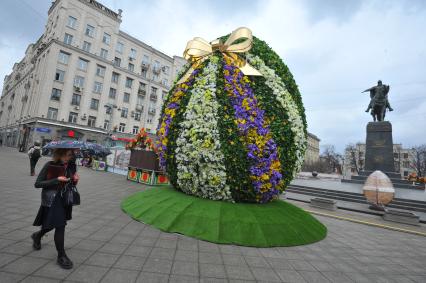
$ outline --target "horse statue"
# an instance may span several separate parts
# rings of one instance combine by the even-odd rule
[[[370,102],[366,111],[367,112],[372,111],[370,112],[373,117],[374,122],[379,121],[384,121],[386,113],[386,109],[389,109],[389,111],[393,111],[389,103],[388,98],[389,89],[390,89],[389,85],[383,85],[381,80],[379,80],[378,85],[370,88],[362,92],[370,92]]]

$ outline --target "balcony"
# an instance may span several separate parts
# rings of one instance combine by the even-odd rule
[[[142,106],[144,105],[138,104],[137,104],[135,108],[136,111],[142,112],[144,107]]]
[[[138,89],[138,94],[144,96],[146,95],[146,90],[141,88]]]
[[[157,101],[157,95],[153,93],[151,93],[150,98],[150,100],[155,101]]]
[[[82,91],[82,87],[78,86],[74,86],[74,91],[77,92],[81,92]]]
[[[156,111],[156,109],[154,108],[150,108],[148,111],[149,114],[155,115]]]
[[[146,62],[142,61],[141,66],[142,69],[147,70],[149,69],[149,62]]]
[[[158,74],[162,73],[161,72],[161,68],[157,66],[154,66],[153,69],[153,73]]]

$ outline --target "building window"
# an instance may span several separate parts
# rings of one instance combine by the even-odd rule
[[[103,84],[99,82],[94,82],[94,87],[93,92],[97,93],[101,93],[102,92]]]
[[[124,44],[120,42],[117,42],[116,49],[117,52],[121,54],[123,53],[124,48]]]
[[[147,77],[147,70],[143,68],[141,70],[141,76],[146,79]]]
[[[58,61],[63,64],[68,64],[69,58],[70,56],[71,55],[62,51],[60,51],[58,57]]]
[[[134,64],[130,63],[128,65],[128,70],[132,72],[134,72]]]
[[[108,50],[101,48],[100,56],[105,59],[107,59],[108,54]]]
[[[141,115],[142,113],[138,111],[136,111],[135,114],[134,118],[136,121],[140,121],[141,119]]]
[[[139,127],[137,126],[133,126],[132,133],[134,134],[138,134],[139,130]]]
[[[68,19],[67,26],[74,29],[76,28],[76,25],[77,19],[71,16],[69,16]]]
[[[149,57],[150,56],[144,55],[142,60],[142,64],[145,65],[149,65]]]
[[[78,65],[78,69],[85,71],[87,70],[88,64],[89,61],[85,60],[86,59],[79,58]]]
[[[137,105],[143,105],[144,100],[144,96],[140,95],[138,95],[137,100]]]
[[[96,75],[102,77],[106,76],[105,75],[105,72],[106,68],[102,66],[98,65],[97,64]]]
[[[74,93],[72,96],[71,106],[72,105],[79,106],[81,101],[81,95],[77,94]]]
[[[105,130],[109,130],[110,126],[110,124],[109,120],[104,120],[104,128]]]
[[[120,67],[121,65],[121,59],[117,57],[115,57],[114,60],[114,64],[115,66]]]
[[[91,47],[91,43],[90,43],[86,41],[85,42],[84,40],[82,49],[87,52],[90,52]]]
[[[110,44],[111,40],[111,35],[107,34],[109,33],[104,33],[103,37],[103,41],[102,39],[103,43],[104,43],[108,45]]]
[[[62,41],[66,44],[71,45],[73,40],[73,36],[67,33],[65,33],[64,37],[64,41]]]
[[[123,100],[123,102],[128,103],[129,103],[130,99],[130,94],[128,93],[124,93]]]
[[[99,100],[97,99],[92,98],[91,100],[90,109],[97,110],[98,110],[99,104]]]
[[[52,89],[51,100],[54,100],[59,101],[61,96],[61,90],[59,89],[54,88]]]
[[[95,28],[92,26],[88,24],[86,27],[85,34],[90,37],[94,37]]]
[[[404,171],[404,177],[407,177],[408,175],[408,171]]]
[[[64,80],[65,71],[64,71],[57,69],[55,75],[55,80],[58,81],[63,82]]]
[[[127,77],[126,80],[125,86],[128,88],[132,88],[133,79]]]
[[[68,122],[71,123],[77,123],[78,113],[72,112],[69,113]]]
[[[119,76],[121,76],[117,73],[114,72],[112,73],[111,82],[116,83],[118,83],[119,79]]]
[[[47,115],[47,119],[57,120],[58,113],[58,109],[49,107],[48,110]]]
[[[89,116],[88,119],[88,126],[91,127],[96,127],[96,117],[92,116]]]
[[[162,100],[166,99],[168,92],[166,91],[162,91]]]
[[[125,126],[127,126],[123,123],[120,123],[119,125],[118,132],[120,132],[124,133],[125,131]]]
[[[169,75],[170,69],[170,67],[168,66],[164,66],[163,68],[163,72],[167,75]]]
[[[403,156],[404,159],[408,159],[408,153],[404,153]]]
[[[109,98],[115,99],[116,97],[116,89],[114,88],[110,88],[109,93]]]
[[[162,83],[164,86],[168,87],[168,79],[164,78],[162,81]]]
[[[410,167],[410,162],[408,161],[403,161],[403,167],[408,168]]]
[[[128,108],[124,107],[122,107],[121,114],[122,119],[123,118],[127,118],[128,114]]]
[[[397,158],[399,157],[399,153],[394,153],[394,158],[398,159]]]
[[[79,88],[83,88],[84,86],[84,82],[85,78],[81,76],[75,76],[74,81],[74,86]]]
[[[136,57],[136,53],[137,51],[136,50],[132,48],[130,52],[129,58],[130,56],[131,59],[135,59]]]
[[[152,116],[148,116],[147,121],[148,124],[152,124]]]

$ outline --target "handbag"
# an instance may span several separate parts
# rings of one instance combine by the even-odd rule
[[[76,187],[72,181],[70,181],[66,183],[62,191],[61,192],[61,196],[63,200],[65,206],[71,206],[80,205],[80,195]],[[67,172],[68,174],[68,169]]]
[[[71,206],[80,205],[80,195],[75,185],[71,182],[67,183],[61,193],[62,198],[65,206]]]

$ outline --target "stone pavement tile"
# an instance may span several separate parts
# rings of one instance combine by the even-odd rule
[[[33,251],[32,244],[33,243],[22,241],[20,241],[5,247],[0,251],[3,253],[7,253],[19,255],[25,255],[30,253]]]
[[[343,273],[353,281],[359,283],[369,283],[371,279],[366,276],[368,275],[357,272],[351,272],[347,273]]]
[[[267,258],[266,260],[272,268],[277,269],[281,269],[292,270],[294,269],[292,265],[290,264],[289,260],[285,259],[273,258]],[[252,258],[254,259],[252,260],[257,259],[258,262],[259,260],[264,258],[255,257],[257,258]],[[247,261],[247,258],[246,259]],[[250,266],[250,263],[249,264]]]
[[[200,279],[200,283],[228,283],[228,280],[224,279],[214,278],[205,277],[201,277]]]
[[[336,269],[334,270],[339,271],[347,273],[358,273],[361,271],[357,269],[354,264],[350,264],[345,262],[328,262]]]
[[[278,250],[280,249],[270,248],[261,248],[259,250],[262,255],[267,258],[283,258],[283,254]]]
[[[296,270],[312,271],[316,271],[316,270],[308,261],[302,260],[289,260],[290,265]]]
[[[202,263],[206,263],[221,264],[223,263],[221,255],[217,253],[213,253],[201,252],[199,254],[199,262]]]
[[[169,274],[171,270],[173,262],[174,261],[162,259],[156,259],[148,258],[145,263],[143,267],[143,271],[146,272],[151,272]]]
[[[189,276],[193,276],[197,277],[199,276],[198,267],[198,263],[194,262],[188,262],[178,261],[174,261],[171,273],[173,274]]]
[[[327,262],[323,261],[319,261],[315,260],[316,261],[307,261],[318,271],[334,271],[337,269]]]
[[[319,272],[317,271],[313,271],[299,270],[300,275],[306,280],[304,281],[315,283],[319,283],[332,282],[329,280]]]
[[[145,237],[149,237],[158,238],[160,235],[161,233],[162,232],[156,229],[151,227],[152,226],[148,226],[141,232],[140,236]]]
[[[9,273],[0,271],[0,277],[1,281],[0,282],[5,283],[13,283],[18,282],[23,279],[26,275],[22,274]]]
[[[179,238],[177,244],[177,248],[180,249],[185,250],[198,251],[198,240],[194,239],[187,238],[183,239]]]
[[[267,268],[271,267],[271,266],[265,258],[258,256],[244,256],[244,259],[248,266],[253,267],[267,267]],[[281,260],[279,259],[272,259],[275,260]]]
[[[188,276],[172,274],[169,278],[169,283],[197,283],[199,282],[199,278],[197,277]]]
[[[27,277],[23,280],[19,282],[26,283],[58,283],[62,281],[58,279],[47,278],[45,277],[34,276],[31,276]]]
[[[176,249],[177,247],[177,238],[176,240],[166,239],[157,239],[159,240],[155,243],[155,247],[166,248]]]
[[[419,275],[408,275],[409,278],[414,282],[418,283],[422,283],[426,282],[426,274],[425,276]]]
[[[81,263],[83,262],[93,254],[93,253],[94,252],[90,251],[75,249],[70,249],[66,251],[67,255],[74,263],[75,264]]]
[[[49,260],[54,259],[56,259],[57,255],[57,253],[56,248],[49,245],[44,245],[41,250],[34,250],[30,253],[27,255],[33,257],[44,258]]]
[[[174,260],[179,261],[185,261],[194,262],[198,262],[198,252],[191,251],[187,250],[182,250],[178,249],[175,254],[175,256]]]
[[[242,254],[246,256],[261,256],[259,249],[251,247],[246,247],[240,246],[239,248]]]
[[[22,230],[18,229],[13,231],[12,231],[6,234],[3,234],[1,237],[5,239],[15,240],[16,241],[20,241],[29,238],[31,234],[27,231]]]
[[[297,271],[293,270],[287,270],[279,269],[275,269],[275,271],[283,282],[303,283],[306,282],[303,278]]]
[[[0,268],[5,265],[15,260],[21,256],[18,255],[8,254],[4,253],[0,253]]]
[[[48,262],[48,260],[39,258],[27,257],[22,257],[4,266],[1,270],[3,271],[22,274],[30,274],[32,273],[44,265]]]
[[[16,241],[17,243],[17,241],[9,239],[6,239],[0,238],[0,249],[4,248],[5,247],[9,246],[15,243]]]
[[[128,247],[128,245],[124,244],[111,243],[107,243],[99,249],[98,252],[110,253],[115,254],[122,254]]]
[[[146,260],[147,259],[143,257],[139,257],[123,255],[115,262],[114,267],[123,269],[136,270],[141,270]]]
[[[124,253],[126,255],[137,256],[142,257],[146,257],[150,254],[152,249],[151,247],[148,247],[131,245],[130,244]]]
[[[169,275],[167,274],[163,274],[147,272],[141,272],[138,277],[136,283],[168,283],[169,277]]]
[[[68,280],[72,281],[91,282],[98,282],[104,275],[108,270],[108,268],[95,266],[85,265],[81,265],[76,268],[74,268],[74,271],[65,279]]]
[[[87,259],[84,263],[85,264],[97,266],[110,267],[115,263],[119,256],[120,255],[111,254],[107,253],[95,252],[91,257]]]
[[[347,282],[354,282],[342,272],[330,271],[322,271],[321,273],[332,282],[336,283]]]
[[[34,275],[39,276],[52,278],[57,279],[62,279],[66,278],[69,274],[73,272],[77,266],[74,262],[74,269],[67,270],[63,269],[56,263],[56,259],[51,261],[50,261],[45,265],[39,269],[34,273]]]
[[[253,280],[255,279],[250,270],[248,267],[238,266],[225,266],[226,272],[229,279],[249,280]]]
[[[242,255],[228,254],[222,254],[222,258],[225,265],[236,265],[247,266],[247,262],[246,264],[244,257]]]
[[[166,232],[161,231],[161,232],[158,238],[161,240],[175,240],[177,241],[179,239],[183,236],[184,236],[184,235],[176,233],[172,233]]]
[[[95,251],[97,250],[105,244],[105,242],[101,241],[97,241],[88,239],[84,239],[82,240],[74,246],[72,247],[83,250]]]
[[[407,275],[391,275],[387,274],[386,276],[391,279],[394,281],[392,282],[403,283],[413,283],[414,281]],[[426,282],[426,280],[422,281],[425,282]],[[422,278],[425,279],[426,279],[426,278]]]
[[[223,278],[227,278],[224,265],[218,264],[200,264],[199,269],[200,267],[200,276],[203,277]]]
[[[160,259],[169,259],[169,260],[174,258],[175,252],[177,250],[169,248],[165,248],[155,247],[151,250],[151,248],[147,247],[142,247],[146,250],[151,252],[149,255],[149,257]],[[130,246],[129,250],[131,248]],[[147,253],[146,255],[148,255]],[[141,256],[143,256],[142,254]]]
[[[198,243],[199,251],[201,252],[218,253],[220,252],[219,247],[219,245],[214,243],[207,242],[205,241],[199,240]]]
[[[109,242],[111,243],[128,244],[132,243],[136,236],[120,235],[116,235],[118,236],[114,236]]]
[[[273,269],[256,267],[252,267],[254,268],[251,268],[251,272],[252,272],[256,280],[258,281],[277,282],[281,282],[280,278],[279,277],[274,271]]]
[[[137,237],[132,244],[140,246],[143,246],[154,247],[158,239],[156,238],[141,237]]]
[[[238,246],[230,245],[219,245],[220,252],[223,254],[235,254],[240,255],[241,253],[241,251],[239,247]]]
[[[138,277],[139,273],[138,271],[124,270],[113,268],[108,271],[108,273],[102,278],[101,282],[104,283],[128,283],[135,282],[137,277]]]

